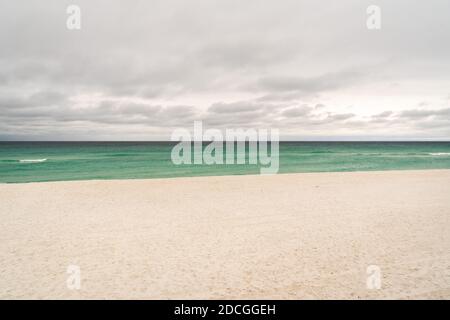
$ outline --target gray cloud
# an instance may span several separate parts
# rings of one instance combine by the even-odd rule
[[[313,109],[306,105],[301,105],[303,106],[289,108],[284,110],[281,114],[287,117],[294,117],[305,116],[309,114],[312,110]]]
[[[392,114],[393,116],[393,111],[387,110],[389,111],[385,111],[380,113],[373,116],[373,118],[378,119],[384,119],[390,117]]]
[[[450,120],[450,108],[446,108],[442,109],[434,109],[426,110],[416,109],[406,110],[402,112],[401,112],[399,116],[403,118],[414,119],[424,119],[430,117],[442,117],[446,119]]]
[[[226,103],[220,102],[222,103],[216,103],[212,105],[208,108],[208,111],[215,113],[233,113],[252,112],[261,110],[262,108],[266,109],[267,107],[268,106],[263,106],[260,104],[255,104],[254,102],[250,101],[241,101],[243,102]]]
[[[324,91],[333,90],[356,83],[359,80],[361,80],[361,74],[354,72],[338,72],[336,73],[331,73],[323,74],[319,76],[306,78],[306,77],[283,76],[279,77],[269,77],[263,78],[257,83],[257,88],[263,91],[278,92],[290,92],[302,94],[312,94],[319,93]]]
[[[448,99],[444,101],[450,82],[450,3],[446,0],[429,2],[400,0],[395,1],[381,0],[377,3],[382,9],[382,29],[374,32],[365,28],[366,8],[372,1],[350,0],[337,4],[332,0],[318,1],[308,0],[256,1],[165,0],[124,2],[117,0],[76,0],[82,11],[82,30],[70,31],[66,29],[66,7],[74,2],[67,0],[50,0],[45,2],[30,2],[3,0],[0,18],[0,137],[21,138],[71,138],[156,139],[165,138],[174,126],[188,126],[195,120],[203,119],[208,125],[227,126],[277,126],[289,133],[303,137],[308,130],[324,130],[319,134],[332,136],[346,129],[350,135],[380,134],[379,128],[386,124],[392,134],[419,134],[429,136],[450,134],[444,129],[448,121]],[[383,97],[377,110],[370,109],[377,97]],[[358,105],[362,107],[346,110],[347,105]]]
[[[355,114],[351,113],[346,113],[342,114],[333,114],[329,115],[329,118],[335,120],[347,120],[351,118],[355,117]]]

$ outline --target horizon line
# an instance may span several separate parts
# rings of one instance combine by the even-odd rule
[[[167,142],[176,143],[184,141],[182,140],[178,141],[166,140],[0,140],[0,143],[29,142],[57,142],[61,143],[68,142],[98,142],[121,143],[136,143]],[[277,142],[315,142],[313,143],[320,142],[367,142],[400,142],[405,143],[412,142],[410,143],[421,142],[450,142],[450,138],[449,140],[280,140]],[[191,140],[191,142],[212,142],[215,140]],[[221,142],[238,142],[237,140],[224,140]],[[249,142],[247,139],[245,142]],[[258,142],[259,140],[255,140]],[[271,141],[267,140],[269,142]],[[239,141],[240,142],[244,141]]]

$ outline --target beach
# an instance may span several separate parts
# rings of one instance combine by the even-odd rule
[[[128,180],[101,180],[10,184],[0,184],[0,298],[27,299],[330,299],[450,299],[450,170],[416,170],[412,171],[395,171],[280,174],[267,176],[255,175]],[[81,280],[79,288],[68,288],[68,266],[79,266]],[[379,281],[373,282],[373,270],[379,270]]]

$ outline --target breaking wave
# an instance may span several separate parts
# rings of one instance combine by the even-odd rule
[[[437,153],[429,153],[429,155],[436,156],[450,156],[450,153],[443,152],[439,152]]]
[[[47,161],[47,159],[22,159],[24,160],[19,160],[20,163],[38,163]]]

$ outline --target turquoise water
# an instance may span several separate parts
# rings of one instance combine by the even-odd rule
[[[174,165],[171,160],[171,151],[175,143],[169,142],[0,142],[0,182],[12,183],[23,182],[105,179],[156,178],[190,176],[259,174],[261,165]],[[450,142],[280,142],[280,156],[279,173],[302,172],[370,171],[375,170],[436,169],[450,169]],[[33,162],[23,162],[23,160],[33,160]]]

